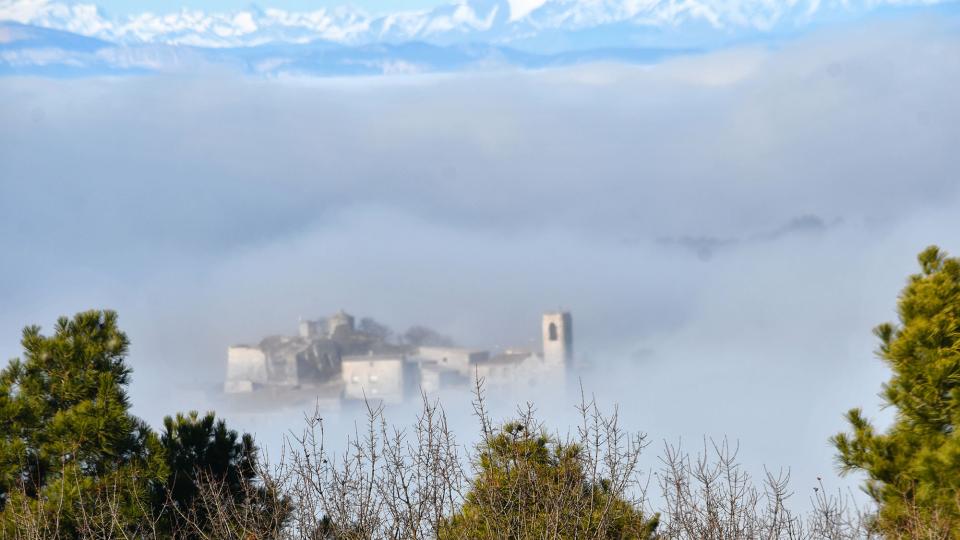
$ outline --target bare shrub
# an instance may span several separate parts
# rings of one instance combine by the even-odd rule
[[[273,475],[284,486],[291,501],[292,511],[288,533],[298,538],[431,538],[441,521],[455,509],[462,499],[464,477],[458,447],[441,406],[424,398],[422,411],[410,431],[389,427],[383,416],[383,407],[367,403],[367,417],[365,427],[348,440],[347,449],[340,455],[332,455],[325,446],[322,417],[316,412],[306,418],[306,428],[301,435],[293,437],[284,453],[284,460]]]
[[[789,473],[782,471],[776,473],[766,470],[763,478],[758,483],[737,462],[738,447],[732,447],[726,439],[720,441],[704,441],[703,450],[693,456],[676,446],[667,445],[661,458],[661,470],[657,473],[664,501],[663,520],[660,532],[663,538],[721,540],[750,539],[822,539],[839,540],[876,537],[870,532],[865,516],[852,502],[852,497],[840,493],[828,494],[821,484],[815,488],[811,511],[805,515],[797,515],[786,503],[793,495],[789,487]]]
[[[136,479],[93,479],[64,471],[58,484],[41,489],[24,485],[9,496],[1,515],[0,540],[152,538],[345,540],[362,539],[475,539],[657,538],[675,540],[796,539],[950,539],[950,524],[917,511],[910,521],[882,531],[873,515],[856,506],[851,495],[826,489],[821,481],[810,496],[808,512],[797,512],[787,473],[765,471],[762,478],[754,479],[737,463],[737,447],[726,441],[706,441],[695,455],[667,444],[652,475],[641,467],[641,455],[648,447],[646,435],[623,429],[616,409],[606,415],[592,399],[581,398],[579,426],[564,437],[546,432],[530,403],[518,410],[514,420],[501,425],[489,419],[481,381],[475,388],[474,408],[480,431],[478,444],[469,448],[457,442],[441,404],[422,396],[422,410],[408,429],[393,427],[385,420],[382,407],[368,402],[365,421],[348,440],[345,451],[334,453],[328,447],[319,410],[307,415],[304,431],[288,438],[278,462],[269,467],[262,456],[255,480],[244,484],[242,497],[231,491],[221,477],[197,474],[198,494],[190,508],[180,508],[170,500],[159,508],[143,490],[130,490]],[[163,515],[175,514],[177,530],[161,527]],[[647,497],[651,479],[661,492],[655,501]]]
[[[639,456],[646,444],[644,434],[629,434],[620,427],[617,412],[605,417],[593,401],[582,399],[580,404],[581,424],[573,436],[550,435],[537,421],[531,403],[518,411],[516,420],[499,427],[493,426],[484,409],[482,389],[478,384],[474,409],[482,427],[483,438],[471,460],[470,490],[464,503],[440,531],[440,538],[649,538],[656,526],[656,516],[651,519],[644,515],[645,486],[640,483]]]
[[[0,540],[81,539],[141,539],[158,538],[159,517],[154,514],[149,496],[135,477],[125,477],[116,474],[101,478],[81,475],[76,467],[64,467],[60,472],[57,481],[42,488],[21,483],[7,500],[0,517]]]
[[[382,407],[367,403],[367,420],[348,441],[346,451],[335,455],[326,447],[323,420],[317,412],[306,417],[306,430],[289,439],[280,464],[272,470],[271,481],[281,485],[292,509],[286,535],[297,538],[334,538],[338,539],[476,537],[461,525],[464,513],[480,507],[479,520],[503,538],[528,538],[535,519],[543,537],[564,537],[571,526],[578,530],[611,530],[642,514],[645,487],[640,484],[639,456],[646,444],[643,434],[630,434],[620,427],[617,414],[605,417],[594,403],[584,400],[580,407],[582,422],[574,436],[549,438],[535,418],[532,405],[518,411],[517,420],[502,428],[495,426],[486,411],[481,380],[476,383],[474,409],[480,424],[481,439],[472,452],[457,443],[441,405],[422,396],[422,411],[408,430],[388,426]],[[507,474],[508,482],[482,483],[492,473],[490,464],[506,456],[493,454],[507,440],[515,443],[537,437],[556,442],[550,450],[568,461],[571,467],[529,468],[523,475]],[[530,462],[530,456],[509,455],[507,467]],[[524,447],[514,444],[508,451],[519,451]]]
[[[164,508],[176,514],[179,519],[175,520],[178,528],[167,534],[177,538],[220,539],[239,539],[246,540],[280,538],[284,536],[285,523],[290,511],[288,500],[281,492],[272,475],[262,470],[258,476],[264,479],[262,483],[243,483],[243,495],[239,499],[225,480],[206,473],[198,474],[197,481],[198,493],[191,507],[182,510],[170,500]]]

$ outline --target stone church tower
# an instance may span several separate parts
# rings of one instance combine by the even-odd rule
[[[573,357],[573,337],[572,318],[569,312],[552,312],[543,314],[542,323],[544,360],[548,364],[572,367]]]

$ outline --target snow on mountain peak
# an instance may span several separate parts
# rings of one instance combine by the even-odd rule
[[[162,14],[147,12],[120,17],[108,17],[93,4],[43,0],[0,0],[0,19],[65,31],[121,43],[183,44],[210,47],[241,47],[273,42],[301,43],[319,39],[352,45],[387,42],[424,41],[444,44],[478,42],[509,44],[516,39],[530,40],[543,33],[571,32],[611,25],[674,31],[688,25],[728,32],[770,32],[783,25],[805,23],[822,11],[858,12],[873,9],[885,3],[929,3],[936,0],[523,0],[460,0],[431,9],[415,11],[402,11],[375,16],[349,7],[327,8],[298,12],[272,8],[243,10],[225,13],[188,9]]]
[[[509,20],[512,22],[522,19],[535,10],[545,4],[547,0],[510,0],[509,3],[510,15]]]

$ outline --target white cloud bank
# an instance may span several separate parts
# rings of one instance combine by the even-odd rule
[[[526,344],[538,335],[538,313],[560,304],[574,311],[577,350],[599,366],[585,376],[585,386],[607,402],[619,400],[627,426],[648,431],[653,439],[726,435],[739,440],[749,468],[790,466],[801,504],[817,476],[834,477],[827,437],[843,427],[842,412],[860,404],[873,411],[886,368],[873,357],[872,325],[892,319],[895,298],[921,249],[934,242],[959,255],[960,205],[960,100],[960,41],[950,21],[922,18],[870,26],[854,34],[810,37],[775,50],[737,50],[670,61],[653,68],[605,65],[536,72],[341,80],[296,79],[277,81],[209,77],[153,77],[70,80],[4,78],[0,97],[0,359],[17,355],[20,328],[92,307],[115,307],[132,340],[135,411],[155,423],[172,409],[219,408],[209,394],[222,379],[226,345],[293,330],[296,319],[344,308],[400,328],[419,321],[474,345]],[[301,418],[249,414],[221,409],[237,427],[253,429],[269,444]],[[563,426],[570,402],[532,394],[550,425]],[[348,414],[329,418],[331,435],[353,424]],[[453,415],[468,409],[466,396],[454,395],[446,403]],[[529,396],[507,395],[496,400],[506,408]]]

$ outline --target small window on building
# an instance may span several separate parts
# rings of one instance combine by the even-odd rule
[[[549,341],[557,341],[558,337],[557,327],[556,327],[555,323],[550,323],[548,330],[548,337]]]
[[[352,375],[351,380],[351,382],[355,383],[359,382],[359,377],[356,375]]]
[[[379,378],[378,377],[376,374],[371,374],[369,377],[369,381],[372,382],[377,382]]]

